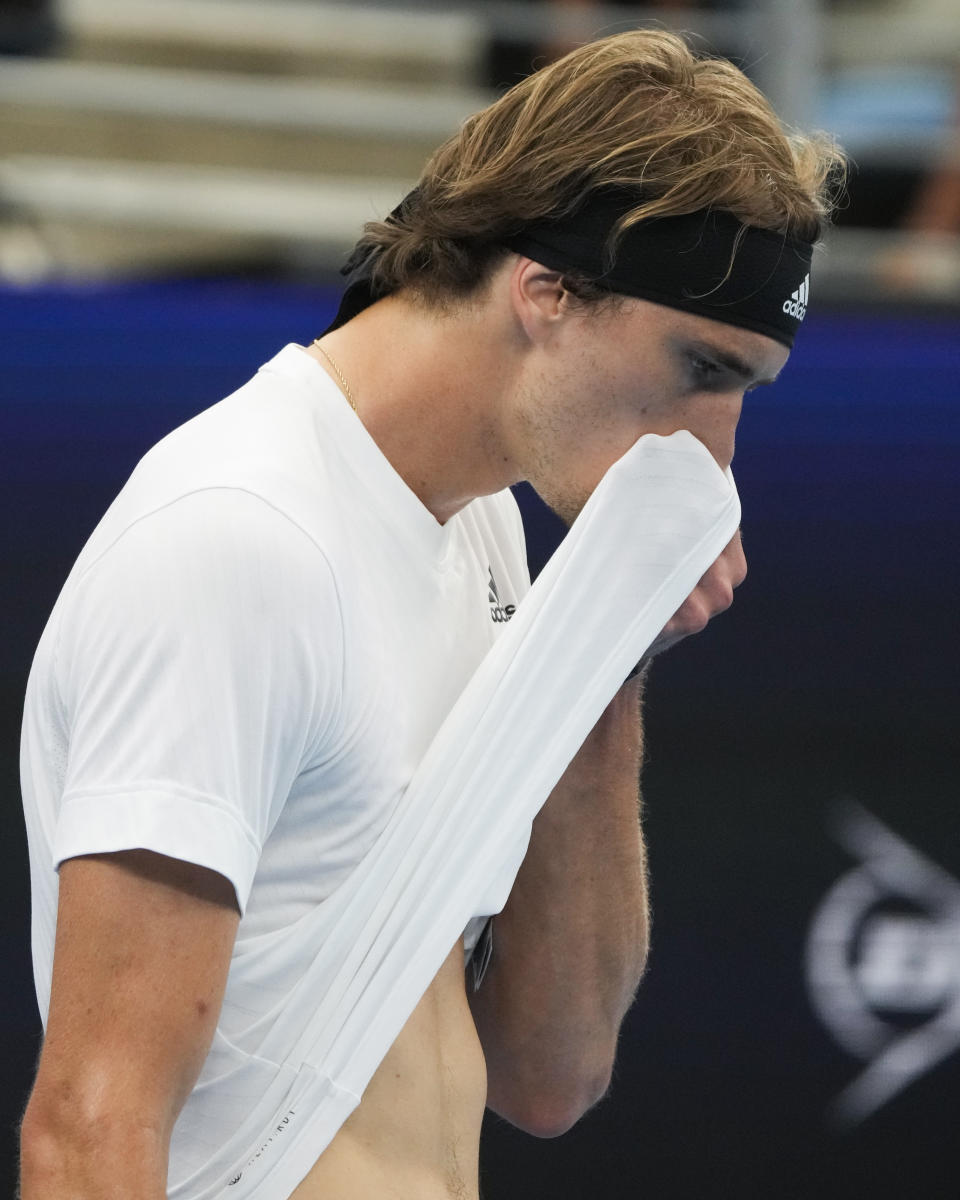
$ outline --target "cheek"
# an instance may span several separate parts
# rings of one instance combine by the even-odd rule
[[[635,410],[631,413],[620,382],[602,364],[586,356],[539,380],[534,410],[529,414],[531,420],[552,443],[556,451],[573,455],[587,461],[605,457],[611,462],[619,447],[621,454],[637,436]]]

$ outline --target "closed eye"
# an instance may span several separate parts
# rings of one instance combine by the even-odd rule
[[[689,371],[695,387],[699,390],[718,390],[727,383],[730,377],[730,373],[728,369],[716,361],[700,354],[691,352],[688,356]]]
[[[773,383],[775,378],[759,377],[753,368],[735,355],[720,351],[707,353],[698,348],[687,348],[685,356],[693,389],[720,392],[739,388],[745,392],[753,391],[757,387]]]

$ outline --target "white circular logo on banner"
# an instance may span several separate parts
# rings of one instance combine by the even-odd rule
[[[836,839],[860,862],[831,888],[814,915],[807,942],[806,977],[812,1005],[827,1028],[845,1050],[866,1062],[865,1070],[836,1098],[832,1116],[847,1126],[863,1121],[891,1098],[960,1047],[960,883],[860,807],[849,803],[836,813]]]

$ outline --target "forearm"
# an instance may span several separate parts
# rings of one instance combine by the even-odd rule
[[[517,1095],[555,1095],[583,1110],[606,1089],[620,1024],[642,975],[649,940],[645,856],[639,821],[638,785],[641,755],[640,679],[625,683],[575,758],[534,823],[530,846],[504,911],[495,920],[492,960],[485,980],[471,1001],[488,1062],[491,1106],[514,1120],[509,1110]],[[546,1120],[545,1127],[564,1124],[564,1120]]]

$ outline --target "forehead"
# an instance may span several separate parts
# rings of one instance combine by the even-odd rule
[[[628,328],[622,329],[623,335],[645,340],[658,339],[681,351],[686,347],[710,350],[731,356],[747,367],[757,379],[771,379],[779,373],[789,357],[790,351],[778,341],[765,335],[717,320],[641,299],[626,297],[620,311]]]

